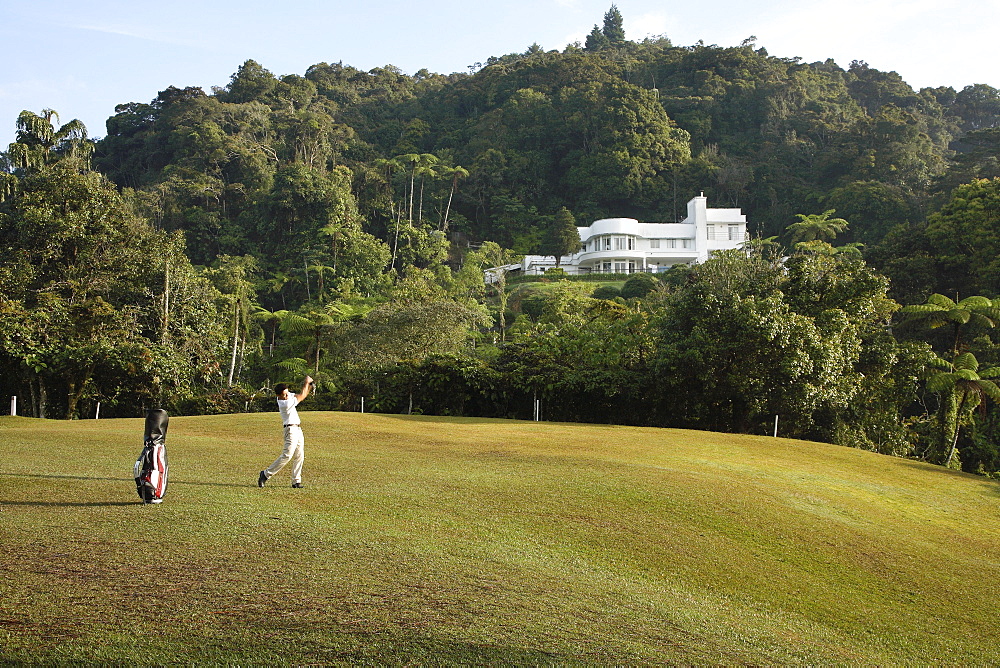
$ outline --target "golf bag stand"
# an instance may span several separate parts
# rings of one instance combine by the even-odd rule
[[[144,443],[143,448],[134,466],[134,476],[139,497],[146,503],[161,503],[166,492],[168,476],[168,465],[165,441],[168,424],[168,413],[162,409],[150,409],[146,414]]]

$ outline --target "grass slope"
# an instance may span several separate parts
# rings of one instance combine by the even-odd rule
[[[304,412],[306,489],[292,490],[285,470],[259,490],[255,478],[280,450],[276,414],[173,418],[167,437],[171,474],[167,498],[161,506],[139,505],[130,473],[143,433],[143,420],[55,421],[0,417],[0,662],[428,664],[759,663],[996,663],[1000,570],[1000,486],[989,480],[846,448],[781,439],[688,431],[485,420]]]

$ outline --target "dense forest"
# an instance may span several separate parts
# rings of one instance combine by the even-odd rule
[[[19,395],[23,414],[71,418],[134,415],[155,404],[183,414],[273,409],[267,386],[311,374],[318,380],[317,408],[393,412],[530,418],[540,400],[544,418],[769,433],[779,419],[782,435],[828,441],[990,474],[1000,470],[997,324],[1000,310],[1000,91],[987,85],[913,89],[894,72],[772,56],[752,38],[737,46],[675,46],[665,37],[628,41],[614,5],[584,43],[493,57],[464,73],[407,75],[391,65],[363,72],[343,63],[317,63],[302,74],[277,75],[248,59],[222,88],[168,87],[150,101],[121,103],[97,142],[77,120],[62,124],[54,110],[24,111],[16,120],[17,136],[0,161],[0,396]],[[526,253],[555,254],[567,215],[582,224],[607,215],[670,222],[681,219],[686,201],[702,191],[714,206],[742,207],[755,235],[742,250],[656,275],[604,277],[605,283],[567,280],[556,270],[540,284],[484,283],[482,272]]]

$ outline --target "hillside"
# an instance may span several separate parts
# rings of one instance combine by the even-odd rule
[[[271,414],[173,418],[167,435],[172,479],[162,506],[141,506],[134,491],[130,468],[142,442],[141,419],[63,422],[0,417],[0,662],[229,663],[755,663],[996,663],[1000,658],[994,635],[1000,566],[1000,488],[990,480],[853,449],[782,439],[688,431],[528,422],[313,412],[304,415],[307,449],[304,490],[290,490],[284,472],[258,490],[255,475],[277,454],[279,434]]]

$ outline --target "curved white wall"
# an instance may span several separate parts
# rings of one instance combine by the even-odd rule
[[[588,227],[578,227],[581,239],[584,242],[591,237],[610,234],[620,234],[636,236],[640,236],[640,224],[638,220],[629,218],[610,218],[595,221]]]

